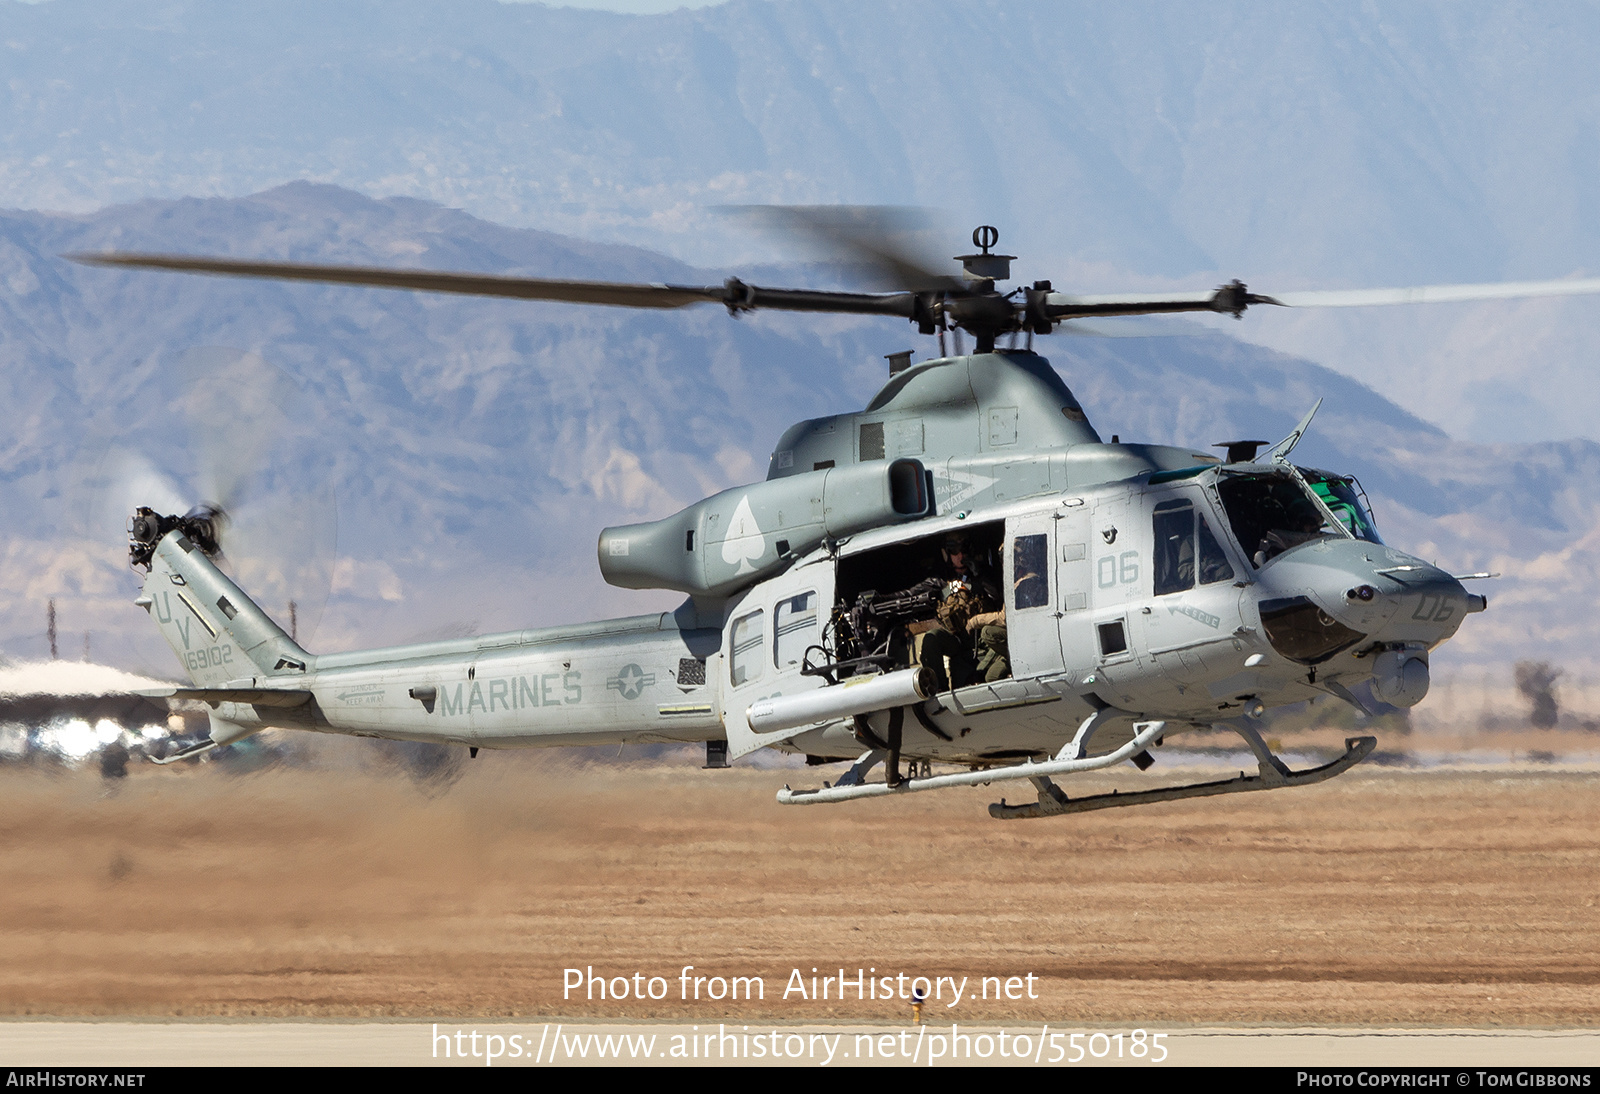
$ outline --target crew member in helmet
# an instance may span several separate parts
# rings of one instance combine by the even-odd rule
[[[942,544],[943,582],[937,616],[939,625],[923,633],[918,662],[930,672],[940,691],[965,686],[978,680],[992,681],[1009,675],[1004,608],[997,585],[983,572],[964,534],[951,533]]]

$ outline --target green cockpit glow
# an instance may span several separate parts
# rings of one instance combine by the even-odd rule
[[[1364,503],[1365,495],[1359,484],[1353,477],[1336,475],[1314,469],[1300,468],[1301,473],[1318,496],[1355,538],[1375,543],[1383,542]]]

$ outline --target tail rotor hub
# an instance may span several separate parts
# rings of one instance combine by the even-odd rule
[[[142,506],[135,510],[128,527],[130,566],[148,571],[157,545],[169,532],[178,531],[207,556],[213,558],[221,555],[220,532],[226,516],[218,506],[202,505],[194,508],[182,516],[160,514],[148,507]]]

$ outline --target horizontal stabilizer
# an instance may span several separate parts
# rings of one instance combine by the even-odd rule
[[[137,694],[150,699],[190,700],[203,702],[213,705],[226,702],[264,707],[287,708],[302,706],[312,698],[312,692],[301,690],[244,688],[190,688],[173,686],[161,688],[139,690]]]

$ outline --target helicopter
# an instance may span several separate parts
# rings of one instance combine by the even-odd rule
[[[1282,441],[1221,441],[1222,455],[1171,445],[1106,441],[1033,340],[1090,318],[1187,313],[1242,315],[1251,307],[1358,306],[1600,293],[1600,279],[1257,294],[1238,280],[1202,292],[1073,295],[1042,281],[1002,292],[1016,256],[997,253],[998,230],[980,225],[955,277],[854,225],[839,209],[780,209],[787,223],[863,258],[896,286],[882,293],[768,287],[731,277],[720,285],[634,284],[118,252],[66,256],[91,265],[655,309],[719,304],[735,317],[758,309],[896,317],[939,339],[939,356],[913,364],[909,352],[891,354],[888,381],[863,409],[795,423],[775,444],[765,480],[723,491],[660,520],[602,529],[596,546],[601,575],[613,586],[685,593],[673,612],[361,651],[316,654],[306,651],[218,567],[227,514],[205,501],[180,516],[140,506],[129,524],[129,563],[145,575],[137,599],[181,661],[191,685],[147,690],[147,698],[206,703],[210,737],[157,763],[188,759],[272,727],[489,748],[645,743],[704,743],[708,768],[769,748],[850,768],[831,784],[777,792],[780,804],[811,805],[1012,781],[1030,784],[1036,800],[989,805],[991,817],[1013,820],[1310,785],[1341,775],[1373,751],[1376,737],[1351,737],[1333,762],[1292,771],[1259,732],[1268,710],[1330,696],[1363,712],[1415,706],[1429,692],[1429,654],[1489,603],[1463,583],[1492,574],[1454,574],[1382,542],[1357,479],[1290,460],[1317,406]],[[1146,772],[1170,735],[1231,729],[1255,756],[1257,773],[1211,782],[1072,797],[1054,780],[1128,763]]]

